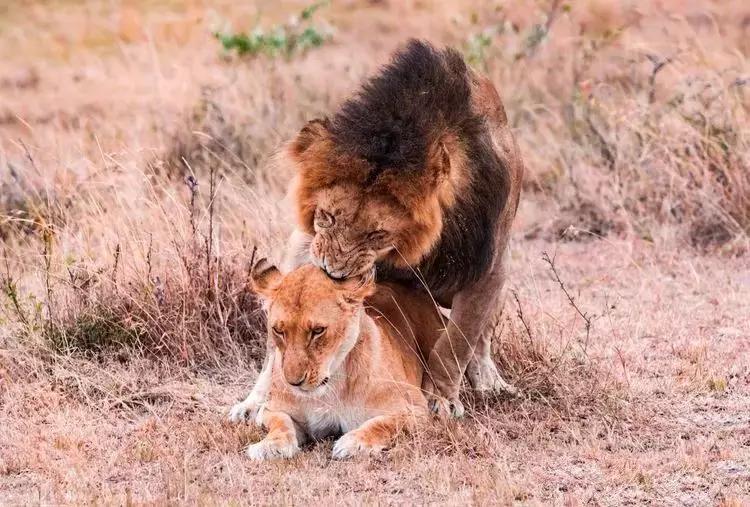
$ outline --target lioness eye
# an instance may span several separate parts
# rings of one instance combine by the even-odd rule
[[[272,332],[276,335],[280,337],[283,337],[283,330],[280,329],[275,326],[272,327]]]
[[[326,330],[326,328],[321,326],[317,326],[311,330],[311,334],[313,338],[316,338],[322,335]]]

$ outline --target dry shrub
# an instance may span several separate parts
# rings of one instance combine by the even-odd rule
[[[615,6],[610,2],[593,1],[586,4],[566,7],[560,2],[550,2],[539,18],[520,20],[503,11],[482,14],[493,35],[483,61],[494,81],[500,84],[528,166],[526,189],[552,196],[561,208],[563,222],[586,227],[593,208],[602,211],[590,226],[593,234],[633,232],[641,237],[656,240],[664,224],[677,226],[682,239],[700,247],[721,245],[736,239],[746,242],[750,228],[750,110],[747,99],[748,73],[747,59],[742,57],[744,25],[740,6],[713,11],[697,7],[693,16],[688,8],[685,17],[671,16],[652,5]],[[566,228],[558,222],[548,223],[553,236]]]
[[[274,164],[274,156],[285,142],[292,138],[306,121],[329,114],[361,74],[351,67],[348,62],[338,60],[326,61],[325,50],[322,56],[318,54],[335,73],[357,73],[357,78],[339,80],[333,83],[324,80],[315,59],[303,58],[290,68],[279,67],[273,60],[261,59],[225,63],[225,73],[215,77],[213,84],[202,86],[199,100],[176,123],[160,126],[165,132],[166,141],[163,152],[158,154],[148,165],[154,173],[179,180],[190,174],[206,175],[210,166],[252,185],[256,184],[259,179],[278,188],[284,187],[290,175],[288,169]]]
[[[562,420],[572,420],[592,416],[616,419],[623,409],[622,402],[626,394],[622,386],[608,373],[600,362],[589,357],[583,343],[570,341],[559,348],[553,345],[549,337],[535,337],[532,330],[520,322],[520,318],[507,320],[504,326],[496,328],[493,340],[496,345],[495,357],[500,369],[522,389],[523,395],[531,405],[524,408],[530,413],[541,406],[545,410],[551,410]],[[500,399],[501,409],[517,408],[523,411],[523,406],[515,406],[506,399]],[[488,409],[499,408],[489,404]]]
[[[564,309],[573,319],[563,329],[559,327],[560,318],[543,317],[533,322],[524,312],[524,300],[514,290],[501,315],[491,328],[494,358],[503,377],[520,390],[517,397],[504,394],[481,395],[465,385],[462,391],[468,422],[442,420],[422,428],[410,435],[393,452],[395,457],[407,457],[421,454],[458,455],[473,458],[493,458],[498,447],[521,438],[531,431],[537,431],[551,438],[563,428],[584,427],[623,431],[635,416],[628,408],[629,389],[611,372],[611,362],[588,356],[589,343],[606,340],[594,323],[598,316],[588,314],[570,294],[566,282],[561,279],[554,258],[546,257],[554,282],[568,306]],[[568,339],[561,344],[550,330],[555,328]]]
[[[254,119],[244,113],[241,117],[233,117],[232,110],[220,102],[220,92],[206,88],[185,125],[181,125],[178,131],[172,134],[172,139],[165,156],[159,157],[151,162],[152,168],[156,174],[164,174],[174,179],[181,180],[195,171],[202,174],[207,167],[222,166],[224,170],[241,175],[247,181],[252,182],[256,176],[255,169],[274,149],[276,142],[264,138],[273,133],[269,130],[261,137],[251,130]]]
[[[175,245],[181,260],[171,271],[159,275],[118,279],[112,274],[117,268],[114,264],[111,271],[87,271],[79,266],[67,285],[59,290],[55,304],[66,301],[59,312],[47,313],[41,335],[52,349],[61,352],[97,355],[128,350],[129,354],[117,354],[123,359],[132,354],[163,358],[183,364],[211,364],[229,356],[236,362],[245,363],[262,358],[264,343],[264,319],[255,296],[246,288],[247,264],[245,260],[214,257],[207,263],[204,249],[192,248],[184,250]],[[68,293],[63,300],[59,292]]]
[[[227,360],[246,365],[262,357],[264,345],[264,319],[257,300],[247,286],[247,274],[252,255],[253,232],[244,231],[238,243],[233,237],[228,249],[220,233],[226,222],[219,215],[219,186],[230,184],[211,169],[203,186],[192,176],[172,194],[169,186],[147,193],[146,206],[148,212],[142,223],[135,222],[135,209],[145,209],[140,201],[124,203],[125,210],[113,204],[113,215],[130,223],[111,224],[111,229],[93,228],[93,238],[82,239],[80,231],[66,227],[65,223],[106,223],[113,217],[99,207],[104,197],[117,200],[117,194],[102,193],[99,187],[78,187],[77,205],[65,208],[60,224],[29,219],[28,234],[14,236],[4,251],[0,280],[4,295],[3,314],[15,325],[12,332],[26,344],[36,344],[53,351],[100,357],[114,354],[123,359],[141,356],[151,356],[182,364],[205,365]],[[81,254],[93,242],[104,250],[90,257]],[[83,205],[93,194],[98,212],[93,213]],[[176,207],[174,200],[181,195],[186,200]],[[30,194],[18,192],[23,200]],[[171,201],[170,210],[163,207]]]
[[[20,160],[12,161],[3,156],[6,155],[0,151],[0,240],[10,240],[15,235],[23,235],[42,230],[47,227],[64,225],[64,214],[61,208],[66,204],[58,199],[54,190],[43,186],[35,176],[38,172],[33,156],[25,144],[21,144],[20,148],[24,154]]]

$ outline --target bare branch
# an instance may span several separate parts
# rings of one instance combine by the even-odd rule
[[[521,321],[525,329],[529,339],[530,344],[533,344],[533,338],[532,333],[530,327],[525,318],[523,311],[522,306],[519,299],[517,291],[513,290],[512,293],[517,305],[517,315]]]
[[[543,252],[542,259],[549,265],[555,280],[558,284],[568,300],[570,304],[577,313],[585,322],[586,337],[584,347],[584,352],[587,351],[592,323],[596,315],[590,315],[580,309],[574,298],[568,290],[564,282],[561,278],[557,270],[554,258],[550,258],[547,252]]]

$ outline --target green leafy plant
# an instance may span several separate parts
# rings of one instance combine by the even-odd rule
[[[302,10],[298,17],[286,24],[278,25],[267,31],[258,27],[248,33],[236,33],[216,32],[215,35],[226,51],[235,51],[240,55],[254,55],[265,54],[272,57],[282,56],[288,58],[297,53],[320,46],[330,39],[330,33],[325,29],[311,24],[311,20],[317,11],[328,4],[327,0],[314,3]]]
[[[492,35],[487,31],[485,31],[471,35],[466,43],[464,52],[466,59],[469,64],[486,70],[487,51],[492,42]]]

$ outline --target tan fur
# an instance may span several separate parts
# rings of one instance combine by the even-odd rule
[[[414,425],[427,411],[427,402],[420,389],[423,378],[425,357],[440,334],[443,323],[426,294],[408,293],[396,285],[375,285],[370,277],[335,282],[317,267],[306,264],[285,276],[262,261],[253,271],[253,287],[268,301],[268,327],[276,345],[270,394],[257,419],[270,431],[264,440],[248,448],[248,455],[256,459],[292,456],[306,439],[323,437],[340,432],[344,433],[334,447],[334,456],[339,458],[361,453],[377,452],[388,446],[399,431]],[[322,329],[324,333],[316,337],[313,333]]]

